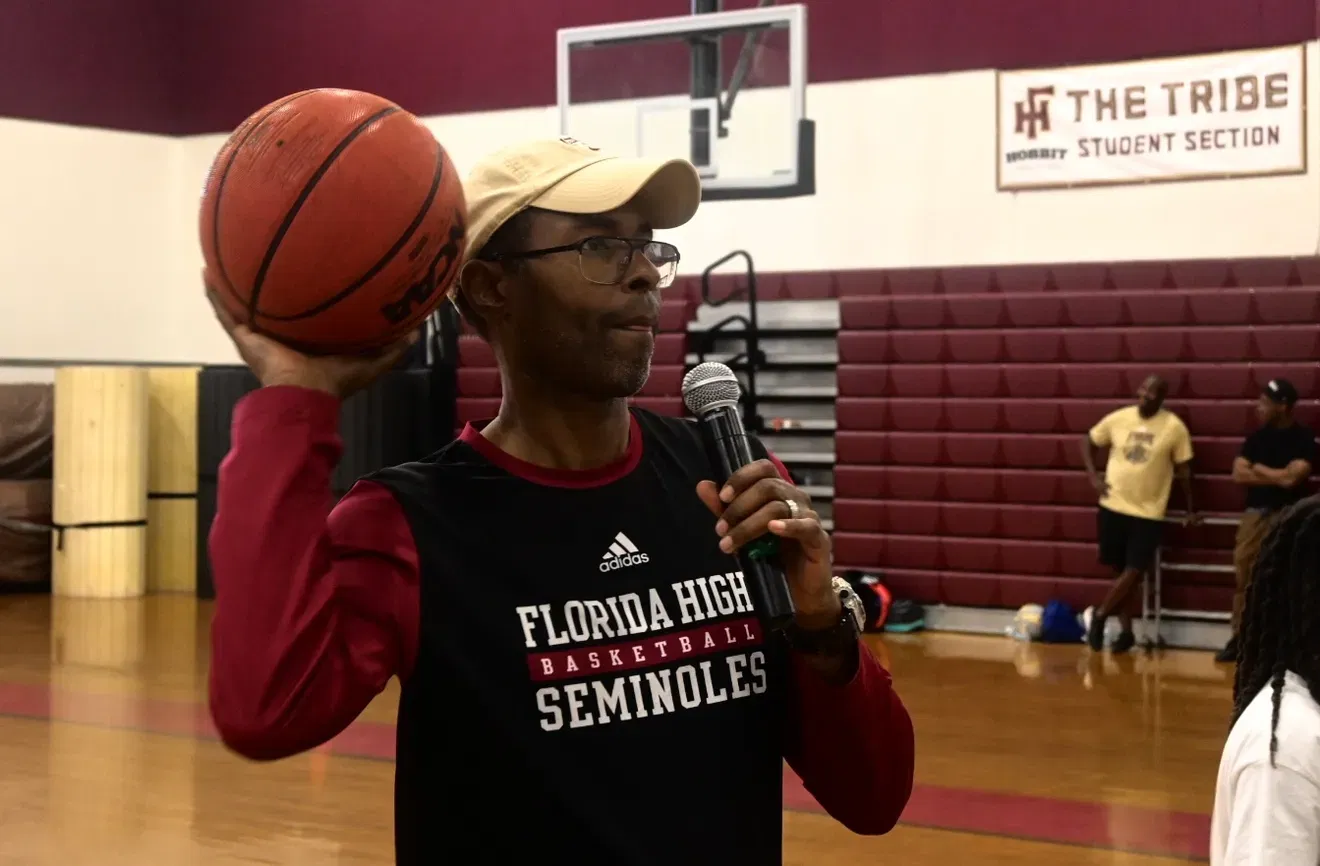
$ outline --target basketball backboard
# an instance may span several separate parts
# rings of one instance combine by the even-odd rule
[[[689,158],[703,177],[703,197],[707,200],[788,197],[815,194],[814,126],[806,116],[806,8],[800,3],[558,30],[557,80],[560,133],[624,155]]]

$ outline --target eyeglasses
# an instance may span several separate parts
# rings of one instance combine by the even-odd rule
[[[660,275],[656,288],[666,288],[674,282],[680,257],[677,247],[672,244],[659,241],[593,236],[571,244],[520,252],[497,254],[488,258],[492,261],[503,261],[538,258],[549,255],[573,251],[577,252],[580,272],[586,281],[601,285],[617,285],[623,282],[630,270],[635,253],[639,251]]]

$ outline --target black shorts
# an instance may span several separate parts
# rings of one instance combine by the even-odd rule
[[[1100,507],[1098,511],[1097,531],[1100,562],[1116,570],[1132,568],[1144,572],[1151,568],[1162,539],[1163,521],[1135,517]]]

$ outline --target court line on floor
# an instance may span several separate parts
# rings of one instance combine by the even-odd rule
[[[904,814],[901,823],[921,827],[1162,856],[1208,860],[1209,815],[1000,792],[917,784]],[[40,685],[0,682],[0,715],[214,740],[220,739],[204,705],[192,702],[139,698],[127,695],[56,690]],[[395,727],[392,723],[357,721],[328,744],[323,750],[341,756],[389,760],[394,759]],[[787,809],[812,812],[823,811],[795,774],[786,768],[784,778],[784,805]]]
[[[1171,860],[1177,863],[1204,863],[1209,861],[1208,855],[1198,856],[1172,854],[1160,851],[1150,851],[1118,846],[1113,844],[1099,845],[1075,843],[1030,837],[1025,837],[996,832],[988,832],[922,824],[910,822],[905,819],[899,823],[901,827],[970,836],[972,837],[1055,845],[1066,848],[1074,848],[1082,850],[1095,850]]]
[[[900,821],[903,825],[933,829],[1156,856],[1208,861],[1209,815],[1084,801],[1075,801],[1013,793],[917,784]],[[798,777],[786,768],[784,778],[784,808],[802,811],[822,811]]]

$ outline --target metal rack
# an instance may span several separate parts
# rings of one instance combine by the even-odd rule
[[[1234,574],[1235,570],[1232,564],[1165,563],[1163,559],[1163,547],[1157,549],[1154,566],[1142,582],[1142,603],[1143,647],[1148,650],[1167,648],[1161,632],[1162,619],[1165,614],[1184,619],[1195,619],[1218,622],[1229,622],[1231,615],[1226,613],[1195,611],[1167,610],[1162,607],[1162,576],[1164,571],[1206,572]],[[1203,517],[1201,522],[1206,525],[1237,525],[1241,522],[1238,516],[1211,515]],[[1166,523],[1181,524],[1186,515],[1175,514],[1164,517]]]

